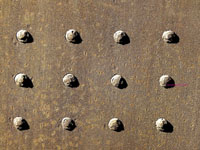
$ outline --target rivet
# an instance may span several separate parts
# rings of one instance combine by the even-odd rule
[[[159,118],[156,122],[156,126],[157,130],[162,131],[164,131],[164,126],[167,125],[167,120],[166,120],[163,118]]]
[[[79,32],[74,29],[71,29],[67,31],[65,36],[67,41],[75,44],[81,43],[82,40],[79,33],[77,33]]]
[[[23,73],[20,73],[16,75],[14,79],[17,86],[21,87],[25,87],[28,88],[28,87],[32,88],[33,86],[33,84],[31,80],[27,75]]]
[[[71,118],[67,117],[65,117],[64,119],[63,117],[61,124],[62,124],[62,128],[65,130],[67,130],[71,131],[76,127],[75,123]]]
[[[109,121],[108,125],[109,129],[115,131],[119,132],[125,129],[124,128],[124,127],[122,122],[117,118],[113,118]]]
[[[179,42],[179,38],[174,31],[168,30],[170,31],[164,31],[162,37],[162,39],[165,41],[163,42],[170,43],[178,43]]]
[[[16,129],[21,130],[25,130],[29,129],[29,126],[25,119],[21,117],[16,117],[15,119],[14,117],[13,123]]]
[[[122,89],[127,87],[127,82],[126,81],[121,75],[117,74],[115,75],[111,78],[111,84],[115,87]]]
[[[159,83],[160,81],[160,86],[167,88],[174,87],[175,85],[174,80],[168,75],[162,75],[160,78]]]
[[[127,34],[126,33],[126,32],[120,30],[116,32],[115,32],[113,36],[115,42],[119,44],[123,44],[122,45],[130,43],[130,40]]]
[[[159,118],[156,122],[156,127],[158,131],[165,132],[173,132],[173,128],[172,124],[165,119],[163,118]]]
[[[78,79],[72,74],[67,74],[63,77],[63,81],[64,85],[68,86],[69,87],[73,87],[71,88],[75,87],[78,87],[79,85]]]
[[[19,30],[16,35],[18,41],[22,43],[29,43],[33,41],[33,39],[30,33],[26,30]]]

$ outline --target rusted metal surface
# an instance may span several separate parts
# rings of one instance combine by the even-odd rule
[[[200,0],[194,0],[77,0],[0,0],[0,78],[0,149],[4,150],[65,150],[126,150],[195,150],[200,148],[200,125],[199,82],[200,75],[199,73],[200,57],[199,52],[200,42]],[[26,73],[32,80],[34,88],[26,88],[15,86],[14,76],[19,73]],[[173,125],[173,133],[157,132],[155,125],[156,120],[163,117]],[[159,86],[159,78],[165,74],[170,75],[174,80],[176,84],[187,84],[187,86],[177,86],[167,89]],[[65,38],[66,32],[70,29],[78,30],[83,41],[78,44],[69,43]],[[180,39],[179,43],[173,44],[168,44],[163,41],[162,36],[163,32],[169,30],[176,32]],[[20,29],[26,29],[32,36],[34,40],[30,43],[23,44],[16,40],[16,34]],[[115,73],[123,76],[128,84],[127,88],[121,89],[113,87],[110,80]],[[61,79],[68,73],[73,73],[77,78],[80,85],[75,88],[66,87]],[[123,45],[114,42],[113,35],[118,30],[125,31],[130,39],[130,43]],[[24,117],[31,128],[27,130],[17,131],[13,124],[13,119],[18,116]],[[109,120],[116,117],[120,119],[124,126],[124,130],[120,132],[111,131],[108,127]],[[76,128],[72,131],[62,130],[61,122],[64,117],[71,117],[76,123]]]

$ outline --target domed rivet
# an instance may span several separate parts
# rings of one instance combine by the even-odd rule
[[[65,36],[67,41],[75,44],[78,44],[82,42],[82,40],[79,33],[75,30],[73,29],[71,29],[67,31]]]
[[[125,129],[124,128],[124,127],[122,122],[117,118],[113,118],[109,121],[108,125],[109,129],[115,131],[119,132]]]
[[[160,86],[167,88],[170,88],[175,86],[175,83],[173,79],[168,75],[162,75],[160,78],[159,83],[160,81]]]
[[[127,83],[125,79],[120,75],[117,74],[115,75],[111,78],[111,84],[115,87],[122,89],[127,87]]]
[[[75,87],[78,87],[79,85],[78,79],[72,74],[67,74],[63,77],[63,81],[64,85],[68,86],[69,87],[73,87],[71,88]]]
[[[179,42],[179,38],[174,31],[168,30],[170,31],[167,31],[163,32],[162,39],[165,41],[163,42],[170,43],[178,43]]]
[[[130,40],[127,34],[126,33],[126,32],[120,30],[116,32],[115,32],[113,36],[115,42],[119,44],[123,44],[122,45],[130,43]]]
[[[29,129],[29,126],[25,119],[24,119],[21,117],[16,117],[15,119],[14,117],[13,123],[16,129],[21,130],[25,130]]]
[[[17,32],[16,36],[18,41],[22,43],[29,43],[33,42],[33,39],[30,33],[26,30],[21,30]]]
[[[20,73],[16,75],[14,79],[17,86],[22,87],[28,88],[32,88],[33,86],[33,84],[31,80],[27,75],[23,73]]]
[[[168,125],[167,124],[167,120],[166,120],[163,118],[159,118],[156,122],[156,127],[158,131],[164,131],[164,126]]]
[[[75,123],[71,118],[67,117],[65,117],[64,119],[63,117],[61,124],[62,124],[62,128],[65,130],[67,130],[71,131],[76,127]]]
[[[165,119],[163,118],[159,118],[156,122],[156,127],[158,131],[165,132],[173,132],[173,127],[170,122],[169,122]]]

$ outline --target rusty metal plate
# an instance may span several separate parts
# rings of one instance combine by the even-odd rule
[[[200,117],[199,90],[200,76],[199,72],[200,60],[199,50],[200,44],[200,0],[194,0],[88,0],[0,0],[0,78],[0,149],[4,150],[77,150],[161,150],[195,150],[200,148],[200,138]],[[19,72],[26,73],[32,80],[34,88],[24,88],[16,86],[13,77]],[[168,119],[173,127],[173,133],[157,132],[155,125],[156,120],[162,117]],[[173,78],[176,84],[187,84],[187,86],[176,86],[167,90],[159,85],[159,78],[164,74],[168,74]],[[178,44],[168,44],[162,41],[162,33],[170,29],[176,32],[180,39]],[[80,34],[82,42],[78,44],[68,43],[65,38],[65,33],[70,29],[76,29]],[[16,38],[16,33],[22,29],[28,30],[33,37],[33,43],[21,44]],[[66,73],[73,73],[77,78],[80,85],[76,88],[65,87],[62,80]],[[121,74],[127,82],[127,87],[123,89],[114,88],[110,82],[113,74]],[[118,29],[126,32],[130,39],[130,43],[123,45],[114,42],[113,35]],[[27,130],[19,131],[13,126],[13,119],[18,116],[23,116],[31,127]],[[108,127],[109,120],[116,117],[124,124],[124,130],[120,132],[111,131]],[[76,123],[76,128],[72,131],[62,130],[61,122],[64,117],[71,117]]]

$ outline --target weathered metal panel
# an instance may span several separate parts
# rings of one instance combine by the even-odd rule
[[[199,70],[200,60],[199,50],[200,44],[200,0],[194,0],[75,0],[0,0],[0,23],[1,27],[0,38],[0,131],[0,149],[15,150],[37,149],[42,150],[115,150],[143,150],[193,150],[200,149],[199,90],[200,74]],[[19,88],[15,84],[12,76],[22,71],[32,78],[34,88]],[[174,127],[173,133],[158,132],[155,127],[155,121],[161,117],[167,118]],[[169,89],[165,89],[159,86],[159,77],[164,74],[170,74],[177,84],[187,84],[187,86],[177,86]],[[76,88],[66,88],[61,80],[66,73],[74,73],[79,80],[80,86]],[[79,44],[73,44],[66,41],[63,35],[71,28],[79,31],[83,41]],[[127,81],[128,87],[124,89],[117,89],[110,84],[110,80],[114,73],[120,73]],[[34,42],[21,45],[16,39],[16,32],[21,29],[26,29],[32,34]],[[165,44],[161,38],[163,32],[170,29],[175,31],[181,40],[176,44]],[[130,43],[125,45],[116,44],[113,39],[113,34],[118,30],[124,30],[130,38]],[[106,126],[112,117],[117,117],[124,123],[124,132],[113,132]],[[17,115],[25,118],[30,126],[30,130],[19,131],[14,128],[12,121]],[[74,118],[77,126],[73,131],[64,131],[60,124],[63,117],[69,117]]]

